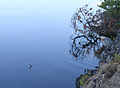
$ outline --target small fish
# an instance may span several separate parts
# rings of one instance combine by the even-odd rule
[[[29,64],[29,69],[33,68],[32,67],[32,64]]]

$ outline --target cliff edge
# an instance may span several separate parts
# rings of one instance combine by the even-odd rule
[[[105,61],[105,63],[101,64],[99,69],[96,74],[92,76],[84,83],[83,88],[120,88],[120,32],[119,32],[116,38],[110,47],[105,49],[105,50],[101,55],[102,62],[103,61]]]

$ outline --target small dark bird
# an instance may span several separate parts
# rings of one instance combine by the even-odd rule
[[[33,68],[32,67],[32,64],[29,64],[29,69]]]

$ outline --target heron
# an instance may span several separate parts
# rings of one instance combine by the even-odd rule
[[[98,37],[100,40],[101,38],[102,44],[106,47],[110,47],[112,43],[112,40],[110,38],[101,36],[102,37]]]

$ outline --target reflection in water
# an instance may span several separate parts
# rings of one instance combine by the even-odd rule
[[[105,49],[105,48],[101,43],[101,41],[99,37],[96,33],[90,32],[86,34],[77,33],[79,34],[72,35],[70,38],[71,42],[70,54],[71,54],[76,58],[81,58],[85,59],[83,58],[87,56],[87,55],[91,55],[93,51],[95,58],[96,56],[99,60],[99,64],[103,62],[100,58],[100,57],[102,53]],[[76,80],[76,88],[81,88],[82,85],[86,79],[87,79],[91,76],[95,74],[99,67],[95,67],[95,69],[85,69],[84,71],[84,75],[80,75],[80,77],[77,77]]]
[[[99,31],[96,32],[96,29],[99,29],[97,28],[101,25],[101,21],[104,19],[100,19],[103,17],[103,15],[101,15],[101,10],[96,11],[95,15],[94,15],[91,7],[88,11],[88,6],[86,5],[85,7],[81,8],[73,15],[72,20],[72,25],[75,31],[75,35],[73,35],[70,37],[71,43],[71,47],[69,51],[72,56],[73,54],[73,57],[77,58],[84,59],[84,57],[85,57],[92,54],[99,59],[99,65],[103,62],[101,58],[100,57],[104,50],[105,50],[105,46],[103,46],[102,42],[101,44],[101,39],[100,37],[102,33],[98,33]],[[84,72],[85,72],[84,75],[79,76],[81,77],[76,78],[76,88],[80,88],[86,80],[87,79],[91,76],[94,75],[99,68],[100,67],[97,67],[91,70],[92,69],[85,69]],[[95,31],[91,31],[94,29]],[[99,18],[100,16],[101,18]],[[82,16],[84,17],[81,17]]]
[[[71,46],[70,53],[76,58],[83,58],[88,55],[89,55],[93,52],[95,57],[100,58],[101,53],[104,49],[103,45],[102,47],[101,39],[100,37],[102,33],[98,31],[99,27],[101,27],[102,23],[101,23],[103,20],[104,14],[102,14],[102,12],[99,8],[97,11],[93,11],[93,8],[89,8],[88,5],[87,5],[83,6],[84,7],[78,9],[72,17],[71,19],[72,27],[73,27],[75,31],[75,35],[73,35],[70,37],[71,41]]]
[[[92,63],[97,64],[97,62],[90,60],[92,62],[90,63],[75,63],[67,52],[69,47],[68,42],[68,37],[70,34],[71,30],[67,31],[71,28],[68,27],[69,23],[69,18],[76,8],[88,1],[89,0],[85,0],[81,2],[80,0],[1,0],[0,3],[0,9],[1,7],[0,16],[0,47],[1,45],[0,54],[0,68],[1,72],[0,75],[0,88],[74,88],[74,81],[73,79],[82,72],[84,68],[88,67],[87,65]],[[84,61],[88,62],[88,58]],[[89,66],[92,68],[93,64]],[[94,0],[91,0],[88,2],[92,1]]]
[[[96,56],[99,60],[99,65],[102,61],[100,58],[101,55],[105,48],[101,43],[101,40],[99,39],[97,34],[92,32],[89,32],[89,33],[85,35],[86,34],[83,34],[79,33],[73,36],[73,34],[70,39],[71,39],[71,43],[70,54],[71,54],[76,58],[83,58],[84,60],[84,57],[88,56],[86,55],[91,55],[93,51],[95,58]],[[86,80],[91,76],[95,74],[99,67],[95,67],[95,69],[85,69],[84,71],[84,75],[80,75],[80,77],[77,77],[76,80],[76,88],[81,88],[81,87]]]
[[[99,38],[96,36],[98,35],[90,32],[86,35],[81,35],[79,34],[74,37],[73,35],[70,39],[71,39],[71,46],[70,53],[76,58],[81,57],[79,58],[83,58],[87,55],[91,54],[91,51],[94,51],[94,56],[97,56],[95,57],[100,58],[100,55],[104,49],[104,48],[101,43]]]

